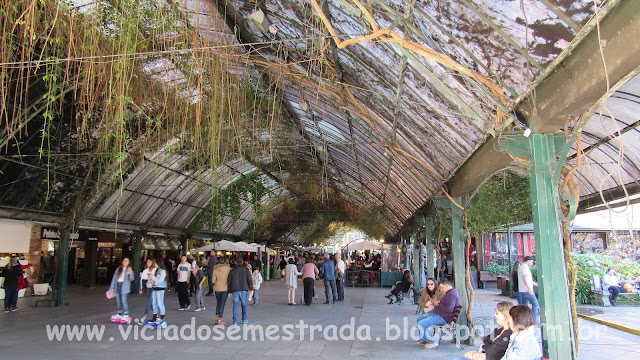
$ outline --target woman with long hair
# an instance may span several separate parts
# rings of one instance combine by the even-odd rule
[[[432,310],[435,306],[434,301],[438,300],[438,284],[435,278],[428,278],[426,283],[426,287],[422,291],[420,299],[419,298],[420,313],[426,313]]]
[[[534,328],[535,320],[532,309],[527,305],[513,306],[509,311],[509,320],[508,318],[509,328],[513,331],[508,346],[501,360],[540,360],[542,356],[541,350],[536,337]]]
[[[148,258],[145,263],[145,267],[142,273],[140,281],[141,282],[140,286],[139,295],[143,295],[143,291],[147,292],[148,299],[144,314],[140,319],[138,323],[140,325],[145,324],[147,316],[149,315],[153,308],[152,287],[153,282],[153,278],[156,267],[156,261],[152,258]]]
[[[121,265],[114,273],[109,290],[113,292],[117,299],[117,305],[118,313],[111,316],[111,321],[125,323],[129,324],[132,320],[128,313],[128,294],[130,293],[131,283],[134,279],[133,269],[130,266],[130,259],[126,257],[122,259]]]
[[[155,264],[154,274],[151,279],[152,285],[152,297],[153,319],[148,321],[147,325],[158,326],[163,328],[167,328],[167,323],[165,320],[165,312],[164,297],[167,286],[167,272],[163,262],[158,262]]]
[[[513,266],[511,274],[512,292],[514,292],[515,293],[518,304],[519,305],[523,305],[523,300],[521,292],[520,294],[519,286],[518,271],[521,263],[520,261],[516,261]]]
[[[17,306],[18,292],[19,280],[22,275],[23,277],[23,270],[20,264],[17,256],[12,256],[2,272],[2,275],[5,279],[3,285],[5,292],[5,297],[4,302],[5,312],[14,311],[18,310]]]

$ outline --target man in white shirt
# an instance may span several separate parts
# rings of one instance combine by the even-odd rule
[[[337,269],[336,274],[336,280],[337,294],[338,298],[337,301],[344,301],[344,279],[346,272],[346,266],[344,262],[341,258],[341,254],[337,253],[335,256],[336,266]]]
[[[527,305],[531,302],[534,317],[537,324],[540,324],[539,304],[534,292],[534,286],[539,285],[533,281],[532,274],[530,268],[534,263],[534,258],[531,256],[525,256],[523,263],[519,266],[518,273],[518,282],[519,280],[518,288],[523,300],[523,305]]]
[[[190,301],[188,293],[189,289],[190,276],[192,272],[192,268],[191,264],[187,262],[187,257],[183,255],[181,257],[181,263],[178,265],[176,270],[177,274],[177,290],[180,306],[179,310],[188,310],[190,307]]]

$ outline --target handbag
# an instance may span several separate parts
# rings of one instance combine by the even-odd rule
[[[115,293],[114,289],[110,289],[106,291],[106,297],[107,299],[111,299],[115,297]]]

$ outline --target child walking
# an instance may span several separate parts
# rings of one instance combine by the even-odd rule
[[[117,305],[118,313],[111,316],[111,321],[125,323],[129,324],[132,320],[128,313],[128,294],[130,293],[131,283],[134,279],[133,271],[130,266],[130,260],[126,257],[122,259],[121,265],[114,273],[110,287],[110,291],[113,291],[117,299]]]
[[[155,271],[152,279],[153,319],[148,321],[147,324],[153,326],[159,326],[163,328],[167,328],[167,323],[165,320],[165,312],[164,297],[167,286],[167,273],[163,262],[159,262],[155,264]]]
[[[203,285],[205,278],[204,273],[202,269],[202,261],[197,261],[193,263],[195,263],[196,280],[196,294],[195,298],[196,304],[196,312],[200,311],[205,310],[205,306],[203,298]]]
[[[252,306],[254,306],[258,305],[259,299],[259,289],[263,280],[263,278],[261,274],[260,269],[254,269],[252,276],[253,288],[254,288],[253,297],[253,302]]]

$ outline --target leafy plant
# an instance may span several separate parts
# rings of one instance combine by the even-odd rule
[[[495,264],[490,262],[484,266],[484,271],[487,271],[491,273],[491,275],[496,276],[503,274],[508,274],[509,270],[508,266],[504,265]]]
[[[582,283],[577,283],[575,295],[576,295],[576,303],[584,305],[591,304],[595,304],[595,300],[593,292],[591,288],[591,283],[586,283],[580,282]]]

